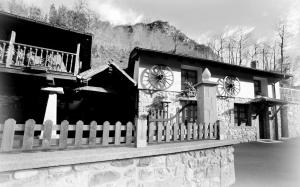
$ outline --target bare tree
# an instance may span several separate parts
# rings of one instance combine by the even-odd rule
[[[276,32],[279,38],[278,39],[279,48],[280,52],[280,59],[279,63],[280,67],[280,72],[283,72],[284,70],[284,66],[288,57],[286,56],[285,55],[285,50],[287,42],[288,39],[290,35],[287,30],[287,24],[282,19],[278,24],[276,30]]]
[[[210,38],[207,44],[213,51],[217,56],[217,59],[216,60],[224,61],[223,55],[224,51],[225,38],[223,32],[222,34],[216,35]]]

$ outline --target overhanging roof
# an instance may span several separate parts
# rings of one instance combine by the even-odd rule
[[[115,92],[106,88],[100,87],[88,86],[84,86],[82,87],[77,88],[74,90],[79,91],[86,91],[91,92],[106,93],[113,93]]]
[[[192,62],[198,63],[205,66],[212,66],[227,69],[229,69],[233,71],[238,71],[238,72],[250,74],[255,76],[270,77],[270,78],[285,79],[292,77],[292,75],[290,74],[285,74],[276,72],[272,72],[258,69],[230,64],[218,61],[194,57],[181,54],[176,54],[168,52],[161,51],[149,49],[141,48],[136,47],[131,53],[130,56],[129,61],[133,60],[141,54],[151,54],[157,56],[171,57],[175,58],[188,60]]]
[[[78,77],[79,79],[83,79],[87,80],[92,79],[92,77],[98,74],[99,74],[104,71],[110,67],[112,67],[116,69],[131,82],[136,86],[137,85],[136,81],[132,78],[123,70],[114,63],[109,63],[111,64],[107,64],[99,66],[95,68],[92,68],[79,74]]]
[[[28,21],[37,23],[51,27],[58,28],[60,29],[69,31],[81,34],[92,36],[92,34],[91,33],[83,32],[76,30],[72,29],[62,26],[58,26],[50,24],[50,23],[38,20],[37,20],[30,18],[22,16],[21,16],[14,14],[2,11],[0,11],[0,15],[3,15],[18,19],[20,19]]]
[[[252,100],[246,103],[249,104],[260,104],[264,103],[268,105],[269,106],[281,105],[285,105],[289,103],[288,102],[283,100],[272,98],[261,96],[263,97],[259,97]]]

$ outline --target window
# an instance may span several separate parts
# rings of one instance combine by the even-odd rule
[[[197,72],[198,71],[194,70],[181,69],[181,89],[184,90],[186,89],[185,86],[186,88],[185,83],[187,82],[192,83],[190,84],[195,85],[197,82]]]
[[[183,106],[184,108],[182,112],[182,122],[196,122],[197,120],[197,102],[195,101],[181,101],[182,108]]]
[[[254,92],[255,96],[263,94],[262,93],[261,90],[262,92],[261,87],[261,81],[259,80],[254,80]]]
[[[249,120],[248,113],[248,106],[250,105],[244,104],[234,104],[234,121],[237,126],[241,126],[239,125],[244,124],[247,126],[251,126],[251,124]]]

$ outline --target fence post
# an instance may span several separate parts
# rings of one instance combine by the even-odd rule
[[[219,140],[223,140],[227,138],[225,133],[224,124],[225,126],[224,121],[220,120],[217,121],[217,127],[218,131],[217,135],[218,133],[217,139]]]
[[[4,126],[2,138],[1,147],[0,152],[11,151],[13,148],[14,137],[15,127],[16,121],[13,119],[9,119],[5,121]]]
[[[136,129],[136,146],[137,148],[142,147],[146,147],[147,145],[147,120],[145,119],[139,119],[137,120]]]
[[[80,51],[80,43],[78,44],[77,45],[76,57],[75,62],[74,71],[74,75],[77,75],[79,72],[79,63],[80,57],[79,59]]]
[[[14,31],[12,31],[11,34],[11,36],[8,49],[7,54],[6,67],[8,67],[12,64],[12,60],[14,53],[14,45],[16,36],[16,32]]]

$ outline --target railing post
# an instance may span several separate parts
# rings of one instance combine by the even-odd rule
[[[74,71],[74,75],[77,75],[79,72],[79,67],[80,63],[79,65],[80,61],[79,63],[80,57],[79,59],[80,49],[80,43],[78,44],[77,45],[76,57],[75,62]]]
[[[6,67],[8,67],[12,64],[12,60],[14,53],[14,45],[16,36],[16,32],[14,31],[12,31],[11,34],[11,36],[8,49],[7,54]]]
[[[135,120],[137,121],[136,128],[136,146],[137,148],[142,147],[146,147],[147,145],[147,119],[137,119],[139,120]]]

